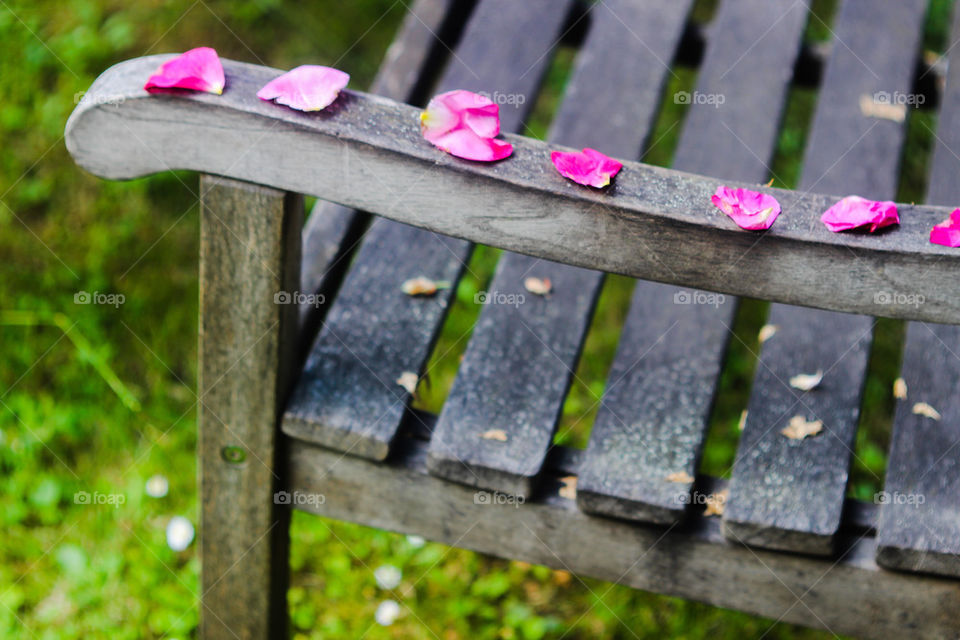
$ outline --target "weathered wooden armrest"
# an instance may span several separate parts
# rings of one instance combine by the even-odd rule
[[[549,160],[551,146],[532,138],[506,135],[515,148],[513,157],[491,165],[456,159],[432,147],[421,137],[417,108],[375,96],[348,90],[326,111],[306,114],[257,99],[256,90],[279,73],[276,69],[223,60],[228,85],[222,96],[174,90],[154,95],[142,89],[145,80],[168,56],[150,56],[117,64],[97,79],[66,124],[66,147],[82,167],[103,178],[128,179],[168,170],[185,169],[220,175],[318,197],[437,232],[561,262],[673,284],[826,309],[960,324],[960,251],[928,243],[929,228],[949,216],[946,208],[900,204],[901,226],[879,234],[831,234],[818,218],[836,197],[767,188],[780,202],[784,211],[771,230],[761,233],[742,231],[710,204],[710,196],[722,181],[628,161],[612,186],[603,192],[571,184],[556,173]]]

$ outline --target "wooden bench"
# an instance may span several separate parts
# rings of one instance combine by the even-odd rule
[[[818,219],[839,193],[889,199],[895,192],[906,122],[863,113],[862,96],[910,94],[919,74],[917,63],[926,5],[922,0],[844,0],[834,22],[798,191],[773,190],[785,212],[763,235],[737,229],[708,202],[718,184],[754,186],[767,180],[788,89],[799,65],[808,7],[794,0],[726,0],[705,32],[690,26],[691,1],[608,0],[586,6],[572,0],[417,0],[369,93],[347,91],[328,111],[307,115],[260,101],[254,93],[278,71],[227,60],[225,94],[147,95],[141,85],[165,56],[129,60],[103,73],[67,124],[67,146],[81,167],[108,179],[128,179],[177,168],[202,172],[200,429],[203,637],[284,637],[288,501],[310,512],[818,628],[868,637],[960,637],[960,392],[960,285],[960,251],[929,244],[928,230],[960,202],[960,48],[951,48],[930,175],[929,206],[901,203],[899,229],[875,235],[830,233]],[[422,140],[415,105],[439,91],[460,88],[525,98],[500,109],[504,131],[521,131],[557,43],[572,36],[579,51],[547,143],[508,134],[517,151],[508,161],[483,166],[447,156]],[[877,505],[845,499],[873,323],[872,316],[909,319],[902,368],[910,399],[898,401],[884,491],[893,496],[923,496],[923,503],[893,499]],[[484,305],[449,396],[438,416],[411,409],[411,394],[395,381],[406,371],[422,376],[474,242],[505,248],[489,291],[521,295],[527,274],[551,278],[552,296],[526,295],[524,305]],[[698,475],[698,462],[740,295],[774,301],[768,321],[779,329],[762,347],[731,481]],[[628,161],[612,189],[601,193],[567,183],[549,167],[549,149],[590,145],[625,160],[639,157],[649,140],[674,58],[703,47],[696,92],[726,98],[722,106],[692,102],[670,170]],[[639,279],[586,451],[551,444],[606,271]],[[824,421],[824,434],[797,442],[778,433],[795,413]],[[454,284],[431,297],[407,297],[400,284],[420,274]],[[722,518],[704,516],[701,497],[727,488],[730,495]],[[784,382],[793,374],[823,370],[821,387],[801,393]],[[325,304],[275,304],[277,292],[323,295]],[[713,304],[675,304],[701,291],[722,292]],[[943,414],[939,422],[910,411],[921,400]],[[305,227],[302,194],[321,197]],[[922,304],[890,304],[906,294]]]

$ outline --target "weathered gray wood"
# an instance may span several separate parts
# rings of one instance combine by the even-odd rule
[[[516,145],[511,159],[490,165],[461,161],[431,147],[420,135],[417,109],[348,90],[327,112],[302,114],[256,99],[255,92],[278,71],[225,60],[228,87],[222,96],[173,93],[151,96],[141,89],[143,81],[167,56],[154,56],[125,62],[110,69],[96,81],[67,123],[67,147],[81,166],[102,177],[124,179],[174,169],[198,170],[250,180],[327,199],[442,233],[570,264],[687,286],[835,310],[941,322],[960,321],[960,303],[955,279],[960,253],[928,242],[929,226],[948,217],[949,209],[901,204],[902,225],[885,234],[832,234],[819,221],[820,214],[837,198],[771,189],[786,211],[763,237],[739,230],[708,202],[719,181],[627,161],[612,190],[597,193],[566,182],[549,163],[550,145],[522,137],[504,136]],[[877,291],[912,291],[925,297],[925,305],[888,305],[877,299]]]
[[[591,433],[586,463],[578,489],[578,504],[587,511],[624,518],[667,523],[678,520],[691,502],[690,495],[737,303],[732,297],[689,290],[648,282],[638,281],[601,405]],[[777,128],[791,74],[799,50],[806,5],[792,0],[746,0],[722,4],[716,17],[695,92],[687,96],[691,106],[675,156],[674,167],[688,171],[756,183],[764,181],[776,142]]]
[[[411,394],[396,382],[405,371],[420,375],[430,354],[458,280],[471,252],[470,243],[381,219],[374,221],[317,339],[289,405],[283,425],[285,433],[362,456],[381,459],[387,455]],[[549,57],[543,54],[556,42],[566,15],[561,10],[544,19],[547,0],[506,7],[510,0],[485,0],[474,13],[450,66],[445,70],[439,91],[464,88],[524,97],[523,103],[530,106]],[[428,298],[410,297],[401,291],[402,282],[422,275],[451,285]],[[525,111],[511,104],[501,109],[501,124],[506,130],[520,128]],[[393,194],[397,200],[429,178],[427,171]],[[512,45],[488,51],[491,33],[508,40]],[[375,177],[371,177],[371,187],[389,189]]]
[[[303,201],[302,197],[232,180],[205,176],[201,179],[201,200],[199,436],[201,515],[201,635],[205,638],[270,638],[282,635],[286,621],[285,578],[288,511],[274,502],[274,492],[280,489],[283,466],[275,461],[279,414],[290,384],[297,330],[296,306],[274,304],[275,293],[295,287],[299,277]]]
[[[410,102],[423,84],[433,77],[438,61],[438,53],[445,52],[470,4],[451,0],[418,0],[410,9],[397,36],[388,49],[387,54],[370,88],[372,93],[403,102]],[[303,261],[300,291],[316,296],[300,304],[301,333],[307,340],[312,339],[325,306],[313,303],[320,295],[326,301],[341,278],[348,263],[347,256],[353,250],[366,221],[366,216],[346,207],[322,201],[316,204],[307,220],[303,232]]]
[[[851,463],[873,321],[870,317],[822,312],[773,305],[768,322],[780,328],[772,339],[763,344],[732,477],[730,500],[724,516],[724,531],[734,540],[760,546],[809,553],[832,554]],[[804,164],[801,188],[851,193],[882,200],[893,197],[905,129],[902,123],[865,116],[860,108],[860,96],[888,92],[891,96],[910,92],[926,2],[919,0],[886,3],[882,11],[866,0],[845,0],[834,28],[837,43],[828,62]],[[789,440],[780,432],[795,415],[823,422],[823,434],[803,440]],[[806,394],[787,385],[792,375],[826,372],[822,385]],[[893,286],[878,264],[875,296],[882,316]],[[822,290],[831,295],[848,295],[829,285],[834,273],[847,267],[824,266]],[[849,255],[846,263],[858,262],[856,255]]]
[[[426,442],[405,439],[388,463],[374,463],[303,443],[291,455],[289,491],[319,493],[326,497],[322,504],[302,505],[315,514],[414,535],[502,557],[537,563],[638,588],[701,601],[795,623],[868,638],[910,637],[921,638],[957,637],[956,611],[960,608],[960,592],[955,581],[878,570],[873,560],[874,538],[865,535],[850,539],[838,561],[751,549],[724,541],[717,518],[694,517],[689,524],[665,530],[585,515],[571,499],[558,496],[559,481],[546,479],[539,495],[519,505],[503,494],[491,494],[434,477],[425,468]]]
[[[877,497],[881,503],[877,535],[877,563],[887,568],[927,572],[960,577],[960,454],[960,390],[957,382],[960,378],[960,327],[911,323],[907,327],[901,377],[906,381],[907,398],[897,400],[884,492]],[[957,119],[960,114],[960,49],[954,48],[949,51],[950,60],[931,167],[928,201],[941,204],[960,203],[960,164],[949,147],[958,143]],[[926,402],[942,414],[939,421],[913,413],[912,408],[918,402]],[[954,8],[953,38],[960,34],[960,8]]]
[[[449,479],[523,496],[530,494],[553,439],[603,278],[602,273],[513,253],[503,255],[489,289],[488,304],[483,308],[454,384],[444,405],[428,455],[428,466],[431,472]],[[637,157],[651,131],[669,69],[665,61],[671,60],[681,35],[691,2],[683,1],[664,6],[620,0],[612,0],[595,8],[589,31],[550,134],[551,141],[575,147],[589,146],[617,156]],[[525,277],[549,278],[553,291],[546,299],[524,289]],[[502,431],[506,440],[484,437],[491,430]],[[621,79],[617,91],[609,91],[611,77]],[[597,113],[611,114],[609,118],[595,119]]]

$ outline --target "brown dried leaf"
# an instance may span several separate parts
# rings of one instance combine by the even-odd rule
[[[893,394],[896,399],[905,400],[907,397],[907,385],[902,377],[898,377],[893,384]]]
[[[694,478],[684,471],[669,473],[665,478],[668,482],[681,483],[692,483],[694,480]]]
[[[760,330],[758,334],[758,338],[760,343],[762,344],[774,336],[778,329],[778,325],[766,324]]]
[[[552,291],[552,285],[549,278],[543,278],[529,277],[524,280],[524,286],[527,291],[535,295],[546,296]]]
[[[823,378],[823,370],[819,370],[813,374],[798,374],[790,378],[789,383],[791,387],[804,391],[810,391],[819,386]]]
[[[893,103],[889,101],[889,93],[886,101],[875,100],[873,96],[864,93],[860,98],[859,103],[860,109],[863,116],[889,120],[894,122],[901,123],[905,121],[907,112],[907,108],[906,104],[898,103]]]
[[[508,440],[507,435],[505,431],[501,429],[492,429],[485,432],[481,435],[481,438],[490,440],[494,440],[504,442]]]
[[[410,296],[429,296],[434,294],[438,289],[437,282],[425,277],[422,276],[410,279],[402,283],[401,288],[402,292]]]
[[[707,496],[705,500],[706,508],[703,516],[722,515],[725,509],[725,504],[729,496],[729,489],[725,489],[721,491]]]
[[[939,421],[942,416],[937,410],[930,405],[924,402],[918,402],[913,405],[912,412],[915,414],[919,415]]]
[[[407,371],[402,373],[398,379],[394,382],[402,387],[412,395],[414,396],[419,379],[416,373]]]
[[[738,430],[742,432],[745,427],[748,415],[748,410],[744,409],[741,414],[738,425]]]
[[[577,476],[568,476],[560,478],[560,480],[563,485],[558,492],[560,496],[568,499],[575,500],[576,498]]]
[[[806,420],[802,415],[795,415],[790,421],[788,426],[781,430],[781,434],[791,439],[802,440],[807,437],[816,435],[821,432],[823,428],[823,424],[821,420],[811,421]]]

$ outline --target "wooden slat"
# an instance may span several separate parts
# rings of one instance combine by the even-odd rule
[[[347,90],[329,111],[308,115],[258,100],[255,92],[280,71],[223,59],[228,85],[223,95],[175,92],[152,95],[142,90],[143,80],[170,56],[151,56],[117,64],[98,78],[67,122],[65,144],[79,165],[104,178],[127,179],[173,169],[204,171],[326,199],[440,233],[569,264],[690,287],[833,310],[939,322],[960,321],[960,302],[955,275],[960,265],[960,252],[929,243],[929,220],[947,218],[949,208],[900,203],[901,225],[883,234],[833,234],[818,219],[835,198],[806,192],[762,188],[782,201],[785,213],[763,235],[743,232],[709,203],[720,181],[626,160],[613,189],[602,192],[574,187],[551,168],[549,154],[554,145],[510,134],[503,136],[516,147],[512,158],[493,164],[466,162],[437,150],[422,139],[417,108]],[[875,296],[878,289],[907,288],[924,297],[924,305],[891,306]],[[730,187],[757,185],[723,181]],[[829,269],[841,260],[843,269]]]
[[[860,534],[852,536],[839,559],[824,559],[751,549],[729,543],[721,536],[719,519],[694,516],[689,523],[666,530],[607,518],[591,517],[577,508],[573,500],[558,495],[560,476],[569,476],[568,470],[555,470],[534,497],[521,503],[435,477],[426,471],[426,442],[405,439],[387,463],[375,463],[304,443],[291,452],[289,492],[324,495],[324,500],[301,506],[318,515],[409,534],[501,557],[541,564],[642,589],[741,610],[771,618],[865,638],[940,638],[956,636],[960,592],[955,581],[879,570],[873,560],[874,538]],[[566,458],[559,447],[552,458]]]
[[[429,452],[428,467],[432,473],[457,481],[522,496],[530,494],[554,436],[604,274],[509,252],[503,256],[488,290],[492,294],[476,325],[459,372],[443,408]],[[590,146],[620,157],[637,157],[652,129],[663,86],[690,7],[689,0],[663,6],[624,0],[613,0],[594,6],[590,30],[549,136],[553,142],[576,147]],[[549,278],[554,291],[546,298],[532,294],[524,288],[525,277]],[[506,440],[485,437],[491,430],[501,431]],[[616,92],[610,90],[611,78],[619,78]]]
[[[261,640],[285,634],[286,608],[287,527],[289,512],[274,501],[274,492],[282,489],[285,466],[275,461],[279,418],[294,370],[297,319],[295,306],[273,304],[274,292],[295,287],[299,277],[303,199],[299,196],[228,179],[206,176],[201,177],[200,328],[198,401],[201,514],[202,599],[200,631],[203,637],[217,640],[240,637]]]
[[[679,519],[690,502],[689,498],[736,306],[733,297],[688,290],[647,282],[638,282],[601,404],[591,434],[586,463],[578,488],[578,502],[584,510],[624,518],[668,523]],[[695,93],[675,157],[676,169],[750,182],[762,182],[768,173],[766,164],[773,155],[779,121],[806,17],[806,4],[789,0],[743,0],[722,4],[713,27]]]
[[[310,354],[284,417],[283,430],[289,435],[365,457],[381,459],[387,456],[410,395],[397,381],[405,372],[421,375],[472,247],[470,243],[378,218],[372,225]],[[437,92],[460,88],[522,97],[529,108],[571,5],[539,0],[516,6],[506,0],[485,0],[475,11]],[[421,275],[454,285],[428,298],[408,296],[401,291],[402,282]],[[525,111],[510,103],[501,109],[501,125],[506,131],[520,128]],[[427,169],[392,196],[400,202],[423,183],[434,180]],[[392,189],[373,176],[368,184],[370,189]],[[505,45],[488,47],[493,35]]]
[[[934,573],[960,578],[960,398],[960,326],[909,323],[907,327],[905,348],[901,374],[907,386],[907,398],[897,400],[884,492],[877,497],[881,505],[877,534],[877,563],[887,568]],[[927,200],[939,204],[960,204],[960,162],[951,150],[960,148],[960,108],[960,47],[950,49],[950,63],[942,101]],[[941,413],[939,421],[912,412],[916,402],[926,402]],[[954,9],[953,42],[960,34],[960,6]]]
[[[759,546],[816,554],[832,554],[841,516],[858,419],[872,324],[870,317],[811,311],[774,304],[768,322],[779,327],[776,335],[762,346],[747,417],[735,462],[723,529],[732,540]],[[845,0],[834,28],[836,41],[827,67],[805,159],[801,189],[844,194],[853,193],[880,200],[894,197],[900,153],[905,133],[903,123],[863,115],[860,105],[861,97],[885,91],[891,94],[910,92],[925,8],[924,0],[892,1],[879,5],[868,0]],[[801,441],[789,439],[780,433],[794,416],[823,422],[823,434]],[[821,386],[807,394],[789,387],[788,380],[799,373],[812,374],[819,370],[825,373]],[[831,292],[833,273],[859,261],[855,254],[849,254],[836,268],[823,271],[822,287]],[[883,287],[873,292],[880,302]]]
[[[454,38],[472,3],[453,0],[418,0],[409,9],[397,36],[391,44],[370,88],[370,92],[400,101],[410,102],[423,84],[434,76],[434,68],[440,61],[438,56]],[[300,292],[322,296],[325,302],[318,307],[314,302],[317,298],[304,301],[300,306],[301,335],[307,350],[335,286],[341,279],[349,262],[347,258],[363,230],[367,216],[350,208],[328,202],[321,201],[316,203],[304,227]]]

